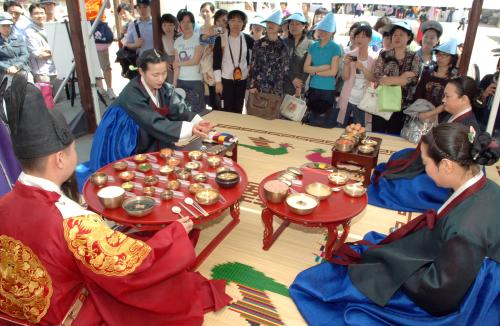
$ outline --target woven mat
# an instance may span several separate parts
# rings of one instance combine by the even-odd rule
[[[241,203],[241,221],[233,231],[206,260],[198,270],[207,277],[228,279],[227,291],[233,298],[233,303],[218,313],[210,313],[205,316],[205,325],[306,325],[288,294],[287,289],[299,272],[321,262],[326,240],[326,230],[321,228],[306,228],[292,224],[284,231],[268,251],[262,251],[263,226],[260,216],[262,206],[257,191],[259,182],[268,175],[291,166],[297,167],[308,162],[330,162],[332,145],[342,132],[342,129],[325,129],[312,127],[289,121],[279,120],[269,121],[250,116],[227,113],[216,111],[205,117],[215,123],[217,130],[231,133],[239,138],[238,162],[248,174],[249,182]],[[407,212],[399,212],[380,208],[369,205],[363,212],[352,220],[348,241],[360,240],[364,234],[372,229],[387,234],[390,228],[406,223],[419,214]],[[383,139],[378,162],[385,162],[393,152],[414,145],[398,137],[376,134]],[[229,220],[231,216],[227,214],[203,228],[198,248],[202,248]],[[488,177],[500,183],[500,166],[487,167]],[[279,226],[280,221],[275,217],[274,230]]]

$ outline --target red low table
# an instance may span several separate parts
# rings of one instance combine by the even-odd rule
[[[328,231],[328,238],[325,250],[325,257],[330,257],[336,248],[344,242],[349,233],[351,219],[361,213],[367,205],[367,198],[366,194],[360,197],[355,198],[347,195],[342,191],[334,192],[326,199],[322,200],[316,208],[311,214],[303,215],[299,215],[291,212],[285,202],[276,204],[268,202],[265,198],[263,185],[268,181],[276,179],[282,171],[271,174],[263,179],[259,186],[259,196],[265,206],[261,215],[265,227],[263,241],[263,249],[268,250],[283,231],[290,223],[294,223],[303,225],[307,227],[325,227]],[[292,185],[292,188],[298,192],[305,192],[305,186],[314,182],[320,182],[331,185],[328,179],[328,173],[318,170],[302,168],[303,176],[301,177],[302,185]],[[273,234],[273,215],[285,220]],[[338,238],[337,226],[343,225],[343,233],[336,247],[335,244]]]
[[[210,184],[213,188],[218,189],[225,200],[221,199],[213,205],[202,206],[210,216],[204,216],[193,207],[183,203],[183,198],[175,197],[167,201],[161,201],[157,192],[154,197],[158,199],[159,203],[150,214],[142,217],[129,216],[122,208],[112,209],[105,209],[97,197],[97,193],[101,188],[94,185],[88,179],[83,188],[83,195],[90,209],[119,224],[139,230],[159,230],[180,217],[171,211],[172,206],[177,206],[181,208],[181,213],[192,218],[195,226],[211,221],[221,216],[224,211],[229,208],[232,219],[200,253],[197,257],[193,269],[197,268],[234,228],[239,222],[239,201],[248,182],[247,176],[242,167],[235,162],[225,158],[221,166],[228,166],[238,172],[240,176],[240,182],[234,187],[230,189],[223,189],[218,186],[214,178],[210,177],[206,183]],[[117,171],[112,167],[113,162],[97,170],[103,172],[114,179],[107,182],[106,186],[120,186],[123,182],[117,175],[122,171]],[[156,153],[148,153],[148,162],[154,164],[153,169],[143,174],[146,176],[155,175],[162,177],[155,166],[161,166],[166,164],[165,160]],[[209,167],[206,158],[201,158],[202,167],[197,171],[215,174],[216,168]],[[171,173],[158,183],[155,187],[166,188],[166,182],[176,179],[175,174]],[[191,197],[194,201],[194,196],[188,191],[187,186],[182,186],[177,191],[187,197]],[[136,187],[132,192],[125,194],[129,197],[142,195],[142,190]],[[184,166],[189,160],[187,151],[182,151],[183,158],[180,167]],[[194,218],[178,203],[182,203],[198,216]],[[143,178],[136,176],[133,182],[143,185]],[[135,163],[132,156],[119,161]],[[129,166],[126,170],[138,172],[136,168]]]

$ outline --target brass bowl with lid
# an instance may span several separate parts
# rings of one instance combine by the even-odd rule
[[[108,175],[103,172],[97,172],[93,174],[92,174],[90,178],[90,180],[95,186],[100,187],[101,187],[107,183],[108,179]]]
[[[311,195],[319,199],[319,200],[323,200],[327,198],[331,195],[332,191],[330,187],[320,182],[315,182],[308,184],[305,188],[305,192],[310,195]]]
[[[195,201],[199,203],[201,205],[211,205],[216,203],[219,199],[220,194],[218,190],[211,188],[207,188],[197,192],[195,195]]]

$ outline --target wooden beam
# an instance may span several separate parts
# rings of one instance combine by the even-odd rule
[[[459,75],[466,76],[468,71],[469,66],[475,39],[480,19],[483,4],[483,0],[474,0],[469,14],[469,18],[466,35],[464,43],[464,47],[460,58]]]
[[[161,0],[152,0],[151,3],[151,9],[153,33],[153,40],[155,49],[163,51],[163,47],[161,37],[162,33],[160,21],[161,16],[160,1]]]
[[[115,22],[115,26],[117,33],[116,38],[117,36],[117,41],[119,41],[121,40],[122,28],[122,24],[121,19],[117,11],[118,6],[119,4],[117,0],[114,0],[113,3],[113,10]]]
[[[96,128],[96,119],[94,111],[90,77],[87,65],[81,25],[81,18],[80,14],[79,1],[66,1],[70,30],[71,43],[75,61],[81,104],[84,111],[87,123],[87,129],[89,133],[93,133]]]

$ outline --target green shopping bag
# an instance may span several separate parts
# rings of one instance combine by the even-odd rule
[[[402,95],[401,86],[396,86],[380,85],[377,89],[377,98],[378,110],[382,112],[397,112],[401,111]]]

